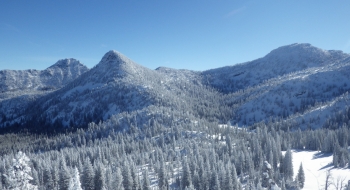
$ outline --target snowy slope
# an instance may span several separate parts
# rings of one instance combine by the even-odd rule
[[[341,63],[323,67],[315,67],[277,77],[259,85],[254,87],[245,89],[244,93],[239,93],[238,98],[246,99],[240,106],[236,113],[241,117],[237,119],[238,124],[249,125],[273,117],[287,118],[289,116],[296,114],[300,115],[315,109],[321,105],[330,104],[337,98],[350,90],[350,74],[347,72],[350,68],[350,62],[341,62]]]
[[[92,121],[99,122],[107,119],[112,115],[120,113],[124,111],[130,111],[139,110],[155,102],[152,92],[155,83],[160,83],[161,77],[157,72],[149,69],[137,64],[118,52],[114,51],[109,51],[103,57],[99,63],[93,68],[59,90],[47,96],[40,99],[34,103],[31,109],[33,114],[30,117],[39,117],[46,124],[52,124],[56,122],[57,125],[70,126],[83,126]]]
[[[229,118],[228,114],[221,112],[220,107],[224,102],[217,92],[202,85],[200,73],[186,70],[177,70],[166,68],[160,68],[156,70],[152,70],[139,65],[120,53],[115,51],[108,51],[97,65],[61,89],[36,100],[32,102],[23,115],[17,115],[16,121],[23,120],[22,124],[29,126],[46,126],[54,128],[61,127],[86,126],[90,122],[97,122],[107,120],[113,115],[141,110],[150,106],[156,106],[160,111],[162,106],[169,110],[173,110],[173,115],[178,114],[174,112],[186,112],[188,116],[193,115],[210,119],[216,119],[225,117],[227,122]],[[214,118],[209,118],[203,109],[210,109],[216,112]],[[143,116],[138,117],[147,117],[147,113],[143,111]],[[224,110],[230,113],[229,109]]]
[[[293,44],[291,45],[283,46],[272,51],[264,57],[253,61],[226,67],[209,70],[202,73],[204,77],[204,81],[224,92],[234,92],[254,86],[258,85],[268,80],[287,74],[304,70],[310,68],[326,66],[343,60],[349,58],[349,54],[346,54],[340,51],[328,51],[317,48],[308,44]]]
[[[305,175],[305,182],[303,190],[310,190],[325,189],[326,172],[330,170],[331,176],[330,182],[332,183],[329,188],[329,190],[335,190],[336,188],[337,181],[343,181],[343,185],[347,184],[350,179],[350,168],[334,168],[332,164],[332,154],[324,154],[320,152],[314,151],[298,150],[294,150],[292,156],[293,154],[293,161],[294,179],[297,174],[300,164],[302,163]]]
[[[29,71],[24,74],[6,74],[10,76],[32,76],[30,77],[15,77],[11,80],[7,76],[5,82],[1,83],[4,89],[14,89],[0,95],[4,100],[0,105],[1,114],[8,124],[19,123],[32,126],[37,125],[54,127],[85,126],[92,121],[96,122],[109,119],[112,115],[142,110],[150,106],[171,110],[170,115],[175,115],[179,112],[185,113],[189,116],[224,123],[230,122],[239,126],[250,126],[260,122],[293,123],[293,127],[310,128],[321,128],[334,112],[341,112],[348,109],[347,93],[350,89],[350,55],[340,51],[324,50],[314,47],[309,44],[292,44],[275,49],[264,57],[250,62],[201,72],[174,69],[161,67],[155,70],[148,69],[140,65],[118,52],[113,50],[106,53],[98,64],[87,72],[73,60],[63,60],[44,71]],[[14,102],[25,101],[20,107]],[[32,123],[35,117],[38,122]],[[60,89],[55,92],[51,89]],[[35,98],[30,97],[35,94]]]
[[[20,71],[12,70],[4,70],[0,71],[0,122],[1,120],[0,126],[5,126],[13,124],[16,122],[20,123],[21,119],[26,115],[26,111],[31,104],[33,102],[39,98],[44,96],[64,86],[68,83],[74,80],[82,74],[89,70],[88,68],[75,59],[63,59],[46,69],[41,71],[37,70],[24,70]]]
[[[75,59],[64,59],[59,61],[50,67],[42,71],[38,70],[4,70],[0,71],[0,87],[1,99],[8,97],[12,97],[29,93],[36,91],[45,91],[54,90],[62,87],[76,78],[87,71],[88,71],[88,68]]]
[[[312,128],[318,128],[323,126],[326,119],[319,121],[319,117],[332,115],[332,111],[338,111],[343,109],[347,106],[342,105],[340,109],[323,109],[322,114],[311,111],[316,110],[321,106],[330,105],[345,93],[350,90],[350,75],[348,71],[350,70],[350,55],[340,51],[324,50],[314,47],[309,44],[294,44],[277,48],[264,57],[253,61],[237,65],[205,71],[202,74],[204,82],[226,94],[232,95],[230,101],[235,102],[235,107],[232,112],[236,113],[231,122],[243,126],[248,126],[258,122],[279,120],[289,118],[301,118],[307,114],[308,121],[318,120],[318,122],[313,122]]]

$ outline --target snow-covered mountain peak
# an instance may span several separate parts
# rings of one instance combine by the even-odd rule
[[[68,59],[67,57],[66,59],[62,59],[58,61],[53,65],[48,68],[55,68],[57,67],[62,68],[74,66],[82,66],[84,65],[77,60],[72,58],[70,58]]]
[[[325,56],[329,55],[329,52],[318,48],[311,45],[312,44],[304,43],[296,43],[294,44],[288,45],[280,47],[271,51],[271,52],[264,57],[269,58],[270,58],[274,57],[282,59],[285,58],[299,56],[297,57],[304,56],[312,57],[317,56]]]
[[[62,59],[58,61],[53,65],[49,67],[42,72],[42,76],[46,76],[51,77],[57,75],[58,75],[63,79],[62,77],[66,77],[66,79],[70,80],[71,76],[78,76],[85,72],[89,70],[88,68],[77,60],[72,58],[68,59]]]
[[[318,62],[318,64],[329,61],[329,59],[341,59],[346,57],[350,55],[344,53],[341,51],[324,50],[319,48],[315,47],[308,43],[294,43],[294,44],[283,46],[271,51],[271,52],[264,57],[264,59],[273,60],[275,60],[282,63],[284,62],[288,62],[292,61],[297,63],[300,62],[306,62],[313,63]]]
[[[135,84],[141,81],[149,81],[144,79],[152,77],[160,74],[155,71],[142,66],[136,63],[124,55],[115,50],[111,50],[104,55],[99,63],[78,79],[77,83],[81,84],[79,85],[94,84],[103,85],[112,83],[120,85],[122,81],[123,82],[131,83]]]
[[[134,65],[135,63],[127,57],[119,52],[114,50],[111,50],[105,54],[102,58],[98,65],[103,65],[111,67],[118,67],[123,66],[121,67],[128,65]]]
[[[105,72],[118,70],[122,71],[123,70],[128,70],[128,67],[133,67],[133,65],[137,65],[134,62],[122,54],[114,50],[111,50],[104,55],[101,60],[96,66],[100,71],[101,69]]]
[[[226,92],[234,92],[238,90],[246,88],[248,86],[254,86],[259,84],[264,81],[280,76],[295,72],[303,72],[306,70],[321,68],[338,64],[347,63],[350,58],[350,55],[342,52],[343,51],[325,50],[315,47],[310,44],[304,43],[300,44],[297,43],[280,47],[272,51],[264,57],[248,62],[231,66],[201,72],[205,77],[205,82],[208,82],[212,85]],[[228,84],[227,81],[231,81]]]
[[[131,77],[133,78],[140,75],[145,72],[150,72],[151,70],[140,65],[134,62],[130,59],[124,55],[114,50],[111,50],[104,55],[101,60],[91,71],[92,74],[98,76],[96,76],[98,80],[103,79],[111,80],[112,79],[118,78]]]
[[[88,71],[88,68],[75,59],[63,59],[55,63],[55,64],[44,70],[10,70],[0,71],[0,89],[2,92],[15,91],[23,91],[50,90],[56,89],[60,88],[76,78],[87,71]],[[17,93],[17,95],[21,95],[21,93]]]

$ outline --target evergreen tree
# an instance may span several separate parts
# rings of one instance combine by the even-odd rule
[[[19,151],[15,156],[15,157],[12,161],[12,165],[8,168],[7,173],[3,176],[5,176],[8,184],[8,189],[21,190],[36,190],[37,186],[34,185],[29,182],[34,179],[31,176],[31,169],[29,166],[29,158],[23,152]]]
[[[70,173],[68,169],[64,160],[64,159],[63,157],[61,161],[60,165],[61,163],[60,172],[60,180],[59,185],[60,189],[65,190],[67,190],[69,187],[70,177],[71,179]]]
[[[232,153],[232,150],[233,148],[231,139],[229,135],[227,135],[225,141],[226,139],[226,144],[228,151],[228,152],[231,157]],[[227,127],[228,130],[230,127]]]
[[[214,190],[220,190],[221,188],[220,189],[220,184],[217,172],[215,170],[214,172],[213,170],[212,175],[211,186],[210,184],[211,188],[209,189]]]
[[[239,187],[240,183],[238,179],[236,170],[235,165],[232,165],[232,169],[231,170],[232,174],[232,178],[233,188],[235,190],[239,189]]]
[[[183,169],[182,180],[182,184],[183,188],[189,187],[192,183],[191,174],[187,160],[186,159],[183,163]]]
[[[167,189],[169,185],[168,183],[168,179],[166,170],[165,169],[164,163],[165,162],[161,161],[160,166],[158,177],[159,178],[158,181],[158,185],[160,189]]]
[[[200,177],[197,171],[198,170],[195,170],[193,176],[193,187],[196,189],[201,189],[201,182]]]
[[[34,167],[32,170],[32,178],[33,176],[32,184],[36,186],[39,186],[40,185],[38,173],[36,169]],[[1,182],[1,177],[0,179],[0,184]],[[1,176],[1,172],[0,174]]]
[[[140,179],[137,171],[136,166],[132,166],[131,169],[131,173],[133,180],[133,190],[137,190],[141,189]]]
[[[80,177],[78,169],[75,167],[74,169],[72,178],[70,180],[69,186],[68,190],[82,190],[80,181]]]
[[[125,162],[123,168],[123,173],[122,171],[123,179],[123,185],[125,190],[132,190],[133,186],[133,180],[129,165]]]
[[[231,172],[229,169],[226,173],[225,180],[223,181],[225,181],[224,185],[225,183],[224,189],[231,190],[233,190],[234,189],[233,184],[233,182]]]
[[[58,189],[60,177],[59,174],[59,170],[57,165],[54,165],[53,167],[52,165],[51,172],[53,183],[54,188],[52,189]]]
[[[123,182],[124,180],[123,181],[123,176],[121,172],[120,168],[116,168],[115,175],[115,179],[113,185],[114,188],[112,189],[124,190]]]
[[[151,190],[149,176],[148,177],[149,173],[148,175],[148,170],[146,169],[143,176],[143,181],[142,190]]]
[[[295,181],[295,188],[296,190],[300,190],[300,183],[298,177],[299,176],[296,176]]]
[[[303,168],[302,163],[301,163],[299,168],[297,176],[299,184],[299,187],[302,189],[304,186],[305,180],[305,176]]]
[[[273,174],[273,169],[271,164],[266,161],[265,160],[263,164],[262,175],[262,187],[270,187],[270,184],[273,180],[274,175]]]
[[[88,157],[85,161],[83,174],[82,179],[84,190],[93,190],[95,189],[94,182],[94,172],[93,167],[91,163],[89,158]]]
[[[52,177],[52,176],[50,168],[46,167],[45,167],[43,175],[43,181],[46,188],[47,189],[54,189],[54,183]]]
[[[293,178],[294,173],[293,171],[292,154],[291,150],[289,147],[285,154],[283,161],[283,171],[285,178],[292,180]]]
[[[110,167],[107,166],[106,171],[106,188],[109,189],[113,189],[112,183],[114,179],[113,176],[112,172]]]
[[[99,164],[98,165],[97,170],[96,170],[94,178],[95,178],[95,189],[101,189],[106,188],[106,187],[105,170],[101,163]]]

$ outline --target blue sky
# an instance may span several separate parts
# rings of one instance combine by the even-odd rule
[[[90,68],[97,64],[106,52],[113,49],[118,51],[140,64],[152,69],[162,66],[180,69],[205,70],[253,60],[262,57],[277,47],[294,43],[309,43],[323,49],[335,49],[350,53],[350,1],[322,1],[318,0],[298,1],[262,1],[188,0],[126,0],[122,1],[102,0],[58,0],[54,1],[42,0],[14,0],[12,1],[0,1],[0,70],[7,69],[45,69],[60,59],[67,58],[74,58],[79,60]]]

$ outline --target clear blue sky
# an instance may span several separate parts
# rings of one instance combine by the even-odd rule
[[[140,64],[152,69],[162,66],[195,70],[204,70],[248,61],[262,57],[277,47],[294,43],[309,43],[323,49],[335,49],[350,53],[350,1],[322,1],[318,0],[296,1],[268,1],[190,0],[125,0],[121,1],[103,0],[30,0],[13,0],[9,1],[0,1],[0,69],[45,69],[60,59],[67,58],[75,58],[79,60],[90,68],[97,64],[106,52],[113,49],[118,51]]]

